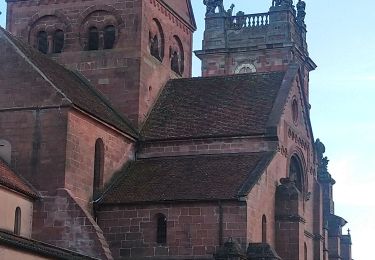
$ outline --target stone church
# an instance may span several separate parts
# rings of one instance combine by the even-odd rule
[[[314,139],[310,118],[309,87],[309,73],[317,67],[309,56],[306,39],[305,6],[304,1],[273,0],[268,12],[255,14],[233,13],[233,6],[226,10],[222,0],[193,1],[201,8],[207,8],[202,49],[194,52],[202,60],[202,77],[192,78],[192,40],[196,25],[190,0],[86,0],[7,0],[7,29],[0,28],[0,195],[2,201],[0,215],[0,259],[152,259],[165,260],[190,259],[351,260],[351,236],[342,231],[347,221],[335,214],[332,189],[335,182],[327,169],[328,161],[323,143]]]

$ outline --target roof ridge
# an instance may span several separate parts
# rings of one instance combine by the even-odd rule
[[[175,159],[182,158],[180,159],[192,158],[211,157],[234,157],[240,155],[245,155],[264,154],[269,153],[274,151],[259,151],[257,152],[245,152],[227,153],[207,154],[198,154],[184,155],[168,156],[152,157],[144,158],[140,158],[134,161],[135,162],[152,160],[169,159]]]
[[[40,74],[45,81],[48,82],[51,87],[52,87],[67,100],[72,104],[75,103],[69,98],[68,98],[66,94],[52,82],[39,66],[32,62],[30,58],[25,55],[25,53],[15,44],[13,40],[21,41],[19,40],[17,36],[14,35],[7,31],[3,28],[1,26],[1,30],[5,37],[5,38],[22,58],[39,74]],[[62,66],[60,64],[56,63],[60,66]],[[23,42],[20,43],[23,44]],[[38,54],[41,55],[43,54]],[[49,57],[44,57],[47,58]]]
[[[245,73],[228,75],[224,75],[206,76],[200,76],[185,78],[177,78],[171,79],[167,82],[189,81],[194,81],[218,79],[226,79],[231,78],[229,79],[244,77],[253,77],[261,75],[283,74],[287,73],[284,71],[271,71],[269,72],[265,72]]]

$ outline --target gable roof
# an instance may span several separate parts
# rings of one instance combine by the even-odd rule
[[[130,164],[122,173],[121,179],[112,186],[104,195],[99,202],[105,204],[122,204],[146,202],[187,201],[233,200],[246,195],[257,181],[274,156],[274,152],[261,152],[259,153],[227,154],[215,155],[204,155],[177,157],[172,157],[141,159]]]
[[[5,44],[9,50],[14,51],[23,65],[27,66],[27,68],[33,70],[38,73],[52,90],[58,94],[56,104],[66,104],[77,107],[99,119],[109,124],[123,132],[133,137],[137,137],[137,132],[128,121],[119,115],[111,106],[107,100],[97,91],[79,74],[69,70],[33,48],[8,32],[0,27],[0,45]],[[30,92],[39,86],[31,86]],[[12,72],[17,73],[17,65]],[[6,61],[1,61],[5,63]]]
[[[146,140],[153,140],[176,139],[233,136],[260,135],[266,133],[267,124],[275,101],[284,78],[285,72],[246,74],[227,76],[171,80],[166,85],[141,130],[142,137]]]
[[[1,159],[0,160],[0,185],[2,185],[10,189],[21,193],[31,198],[35,199],[39,197],[38,195],[28,183],[14,172],[8,165],[8,164]]]
[[[191,26],[194,31],[197,27],[191,3],[191,0],[162,0],[162,2],[163,2],[173,10],[186,22]]]

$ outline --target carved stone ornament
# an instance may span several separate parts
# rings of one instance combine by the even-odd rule
[[[214,15],[217,7],[219,10],[219,14],[226,14],[226,12],[224,8],[223,1],[224,0],[203,0],[203,4],[206,5],[206,16],[212,15],[213,13]]]
[[[297,22],[303,25],[305,22],[306,10],[305,12],[306,7],[306,3],[304,1],[300,0],[299,1],[296,6],[297,8]]]

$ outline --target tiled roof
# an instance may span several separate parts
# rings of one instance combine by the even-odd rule
[[[10,168],[4,161],[0,159],[0,185],[2,185],[8,188],[16,191],[26,195],[32,198],[38,198],[38,197],[37,193],[33,190],[27,182],[20,177],[12,170]]]
[[[170,80],[167,84],[142,128],[141,134],[145,140],[182,139],[186,138],[232,136],[257,135],[266,133],[267,123],[284,77],[285,73],[281,72],[245,74],[221,77],[214,77]]]
[[[0,39],[2,44],[12,45],[14,51],[24,59],[24,62],[30,61],[34,67],[33,70],[38,70],[46,76],[52,88],[57,88],[61,95],[65,97],[65,101],[69,101],[73,105],[98,118],[120,130],[136,138],[137,133],[131,125],[114,110],[106,99],[97,91],[80,75],[69,70],[41,53],[0,27]],[[16,73],[16,68],[14,68]]]
[[[93,260],[98,259],[91,257],[87,256],[68,250],[54,246],[49,244],[34,240],[18,236],[2,230],[0,230],[0,244],[13,248],[17,251],[25,251],[39,256],[43,256],[48,257],[48,259],[74,260]]]
[[[100,202],[106,204],[168,201],[221,200],[225,200],[236,199],[240,196],[245,196],[260,177],[265,168],[273,158],[274,152],[264,152],[262,153],[228,154],[224,155],[206,155],[179,157],[174,157],[142,159],[132,163],[126,168],[122,174],[123,177],[106,192]]]

